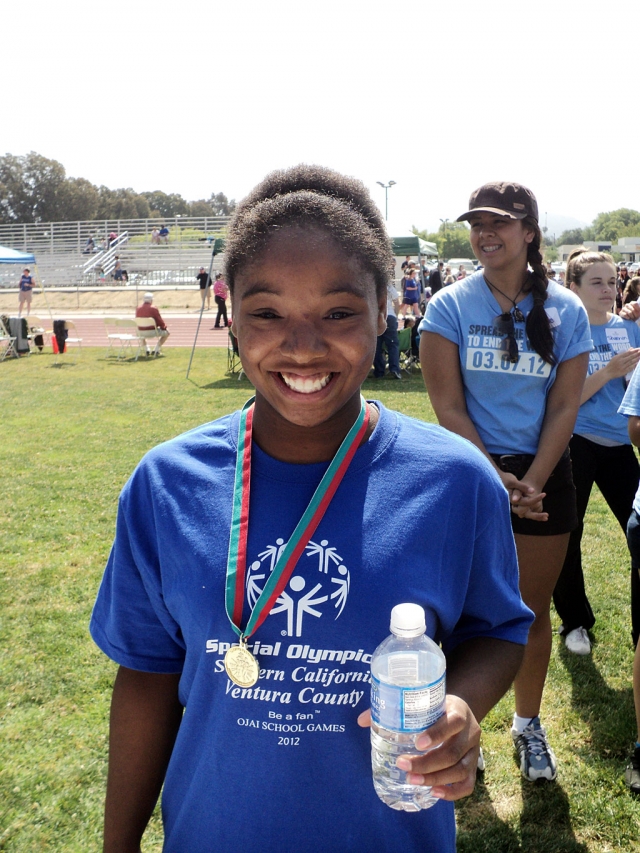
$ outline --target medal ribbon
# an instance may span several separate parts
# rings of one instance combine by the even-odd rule
[[[226,612],[234,630],[241,640],[251,636],[264,621],[288,582],[301,555],[324,515],[366,432],[369,422],[369,413],[365,400],[361,397],[361,407],[358,417],[340,446],[314,493],[305,511],[275,565],[252,611],[244,631],[240,628],[244,603],[248,533],[252,434],[254,399],[249,400],[241,410],[236,461],[225,597]]]

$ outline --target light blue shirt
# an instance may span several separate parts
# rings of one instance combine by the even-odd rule
[[[525,323],[515,323],[515,335],[520,353],[518,363],[510,363],[506,349],[506,338],[495,333],[494,320],[503,311],[486,283],[481,271],[437,292],[428,304],[426,315],[418,328],[441,335],[458,346],[467,410],[488,452],[494,454],[536,454],[549,392],[556,378],[557,365],[592,349],[588,318],[582,302],[570,291],[550,280],[545,308],[550,319],[554,340],[555,365],[548,364],[535,352],[525,334]],[[517,305],[526,318],[533,307],[533,296],[529,294]]]
[[[628,417],[631,416],[640,417],[640,371],[635,370],[632,376],[621,404],[618,410],[620,414]],[[634,498],[633,508],[640,516],[640,487]]]
[[[580,406],[574,433],[586,436],[593,435],[624,444],[630,444],[626,420],[618,411],[625,393],[625,377],[619,377],[609,381],[587,401]],[[640,347],[640,330],[635,322],[622,320],[619,316],[612,315],[611,319],[604,325],[590,325],[593,347],[589,355],[588,376],[607,366],[614,355],[634,347]]]

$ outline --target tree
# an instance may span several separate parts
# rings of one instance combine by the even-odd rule
[[[70,178],[65,181],[60,191],[62,217],[63,221],[86,220],[95,220],[100,201],[98,189],[84,178]]]
[[[615,242],[621,237],[626,236],[636,236],[640,235],[640,212],[632,209],[622,208],[611,212],[599,213],[593,223],[593,229],[595,233],[595,239],[599,240]]]
[[[213,216],[226,216],[232,214],[235,209],[237,203],[233,199],[229,201],[224,193],[220,192],[216,194],[212,194],[209,200],[212,210]]]
[[[1,218],[5,222],[28,222],[51,221],[60,219],[62,214],[62,188],[66,179],[65,169],[58,161],[48,159],[34,152],[20,157],[8,154],[0,158],[0,186],[2,194],[0,201]]]
[[[177,194],[167,194],[159,190],[151,192],[148,191],[141,194],[147,201],[151,211],[156,212],[162,217],[166,218],[185,215],[189,215],[189,205],[181,195]]]
[[[558,245],[581,245],[585,239],[583,231],[581,228],[575,228],[573,229],[565,230],[555,242]]]
[[[429,233],[425,230],[420,231],[413,227],[413,233],[425,240],[436,243],[438,250],[439,256],[446,259],[455,257],[470,258],[474,257],[469,238],[469,228],[463,223],[452,223],[448,222],[441,225],[438,231]]]
[[[197,217],[209,217],[213,216],[213,211],[211,206],[206,200],[197,200],[189,203],[189,215]]]
[[[96,219],[125,219],[150,218],[150,210],[148,201],[144,196],[138,194],[131,188],[112,190],[102,185],[98,190],[99,196],[99,203]]]
[[[138,193],[130,188],[111,189],[105,186],[97,187],[84,178],[67,178],[64,166],[33,151],[23,156],[16,156],[9,153],[0,157],[0,223],[113,219],[188,216],[211,216],[230,215],[237,204],[221,192],[212,194],[209,200],[186,201],[179,193],[168,194],[160,190]]]

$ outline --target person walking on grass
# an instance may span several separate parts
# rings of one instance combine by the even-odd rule
[[[588,314],[593,347],[589,355],[589,368],[582,392],[577,420],[569,446],[576,492],[579,525],[570,535],[567,553],[553,596],[555,608],[562,621],[559,631],[569,652],[582,655],[591,653],[591,643],[588,632],[595,623],[595,617],[586,593],[582,563],[581,544],[585,516],[594,482],[625,532],[639,483],[640,468],[628,434],[626,418],[617,412],[626,390],[626,377],[633,372],[640,358],[640,330],[634,322],[622,319],[613,313],[616,294],[616,267],[610,255],[581,248],[571,253],[567,262],[566,285],[580,298]],[[640,629],[640,590],[632,577],[632,617],[635,637]]]
[[[391,246],[381,215],[362,183],[324,168],[305,165],[271,174],[240,203],[228,228],[225,252],[226,274],[234,302],[233,325],[244,369],[256,392],[243,409],[155,447],[138,466],[121,495],[114,543],[91,620],[92,638],[119,665],[112,701],[103,853],[136,853],[161,788],[165,849],[187,853],[234,853],[239,850],[363,853],[456,853],[454,802],[474,788],[481,719],[505,692],[519,666],[532,615],[520,599],[507,495],[487,460],[467,442],[441,428],[392,412],[360,395],[385,325]],[[412,600],[427,608],[429,630],[447,654],[447,691],[444,714],[416,739],[421,754],[399,757],[396,764],[411,784],[430,786],[438,805],[414,814],[391,810],[376,797],[372,784],[369,701],[370,655],[387,631],[391,605]],[[397,471],[410,466],[414,476],[397,479]],[[409,550],[399,528],[412,538]]]
[[[552,641],[550,600],[565,557],[570,533],[578,524],[568,445],[574,427],[592,343],[586,311],[577,296],[547,279],[540,248],[542,242],[536,199],[531,191],[518,183],[500,182],[483,185],[470,196],[469,208],[457,221],[469,221],[471,246],[484,269],[442,289],[432,297],[421,325],[420,360],[428,393],[440,424],[472,441],[490,460],[508,492],[520,570],[520,588],[524,602],[535,612],[524,659],[514,683],[516,705],[511,732],[525,780],[556,779],[556,759],[539,718]]]

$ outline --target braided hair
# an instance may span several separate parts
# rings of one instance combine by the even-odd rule
[[[534,305],[526,318],[526,334],[533,348],[544,361],[552,365],[557,361],[554,352],[554,339],[551,329],[550,322],[545,310],[544,305],[548,295],[547,291],[548,281],[546,268],[544,265],[541,251],[542,235],[537,220],[528,215],[522,222],[525,229],[533,231],[534,236],[527,249],[527,261],[532,270],[529,276],[530,290],[533,297]]]
[[[302,164],[288,169],[275,171],[265,177],[238,206],[230,223],[225,248],[225,276],[232,295],[236,276],[242,268],[258,259],[278,230],[288,227],[303,229],[317,228],[329,234],[347,255],[356,259],[362,270],[373,274],[378,298],[386,293],[390,267],[394,262],[390,241],[380,211],[371,198],[365,186],[358,180],[320,166]]]

